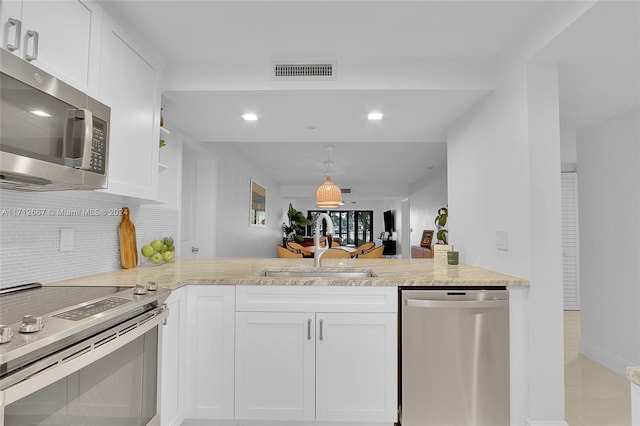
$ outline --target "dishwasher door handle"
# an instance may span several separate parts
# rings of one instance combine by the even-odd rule
[[[455,301],[439,300],[406,299],[406,307],[427,308],[497,308],[508,307],[509,301],[507,300],[485,300],[477,301],[473,300],[469,301],[463,301],[459,300]]]

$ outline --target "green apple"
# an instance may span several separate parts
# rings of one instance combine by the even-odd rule
[[[155,264],[158,264],[162,262],[163,260],[163,256],[161,253],[157,252],[150,257],[151,262]]]
[[[173,251],[165,251],[162,256],[165,263],[166,261],[167,263],[172,261],[174,256]]]
[[[173,238],[169,237],[165,237],[163,240],[163,243],[168,246],[171,246],[175,243],[174,242]]]
[[[154,253],[155,251],[152,246],[148,245],[144,245],[146,246],[142,247],[141,252],[144,257],[151,257]]]
[[[174,252],[175,250],[175,246],[173,245],[168,245],[166,251],[169,251]]]
[[[155,251],[159,251],[162,249],[163,245],[162,241],[156,239],[156,240],[151,241],[150,245]]]
[[[163,253],[167,251],[167,245],[165,244],[163,244],[161,250],[159,250]]]

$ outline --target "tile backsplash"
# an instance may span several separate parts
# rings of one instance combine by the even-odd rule
[[[0,288],[36,281],[44,283],[120,269],[118,227],[121,220],[120,209],[124,206],[130,207],[132,220],[135,225],[138,248],[149,238],[167,236],[177,237],[179,224],[178,210],[155,205],[141,205],[131,199],[95,191],[73,191],[30,193],[0,190]],[[60,251],[61,229],[72,234],[72,251]]]

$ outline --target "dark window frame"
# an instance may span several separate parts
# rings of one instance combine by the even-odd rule
[[[357,246],[365,242],[373,241],[373,224],[374,210],[307,210],[307,217],[312,223],[317,215],[321,213],[328,213],[332,218],[335,230],[335,237],[341,238],[343,245],[352,245]],[[315,229],[313,225],[307,226],[307,235],[312,235]],[[321,235],[326,236],[326,228],[323,220],[321,228]]]

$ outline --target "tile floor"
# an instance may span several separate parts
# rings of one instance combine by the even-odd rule
[[[630,389],[630,383],[626,376],[622,376],[578,354],[578,346],[580,338],[580,311],[565,311],[564,315],[565,331],[565,417],[569,426],[631,426]]]

